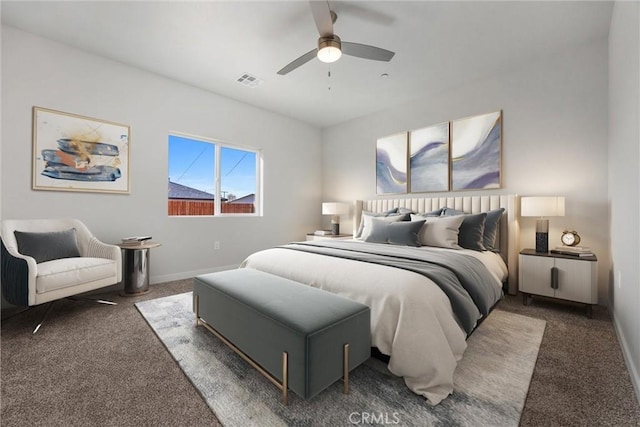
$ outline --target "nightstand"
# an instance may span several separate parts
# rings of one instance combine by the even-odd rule
[[[525,249],[520,252],[519,259],[519,289],[523,294],[523,303],[527,306],[532,295],[538,295],[567,300],[586,304],[588,317],[592,318],[592,305],[597,304],[597,258],[593,256],[580,257],[550,253],[538,253],[533,249]]]
[[[323,240],[349,240],[353,238],[353,235],[348,234],[330,235],[316,235],[312,233],[308,233],[306,236],[306,241]]]

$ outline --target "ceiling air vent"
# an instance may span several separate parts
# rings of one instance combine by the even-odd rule
[[[237,79],[237,82],[245,86],[253,88],[258,86],[263,83],[263,80],[257,77],[247,73],[245,73]]]

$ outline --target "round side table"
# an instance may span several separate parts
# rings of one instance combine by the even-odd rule
[[[147,241],[140,244],[118,244],[122,251],[123,271],[123,278],[124,288],[120,295],[124,296],[138,296],[149,292],[149,250],[153,248],[161,246],[161,244]]]

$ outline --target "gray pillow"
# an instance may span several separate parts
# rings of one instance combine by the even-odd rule
[[[417,214],[417,212],[411,209],[402,207],[398,207],[400,208],[397,208],[397,212],[403,214]]]
[[[76,228],[63,231],[42,233],[14,231],[19,253],[32,257],[39,263],[57,259],[76,257],[80,257],[76,236]]]
[[[464,215],[464,219],[459,229],[458,240],[458,244],[463,248],[480,251],[484,251],[485,249],[483,242],[485,225],[487,213],[481,213],[475,214]]]
[[[441,216],[442,212],[444,208],[440,208],[433,211],[425,213],[420,213],[415,215],[417,215],[425,217],[428,217]]]
[[[375,219],[386,222],[392,222],[405,221],[409,215],[396,214],[392,214],[387,216],[381,216],[363,215],[362,224],[362,232],[358,238],[365,240],[370,233],[372,228],[372,221]]]
[[[496,242],[499,222],[505,209],[503,207],[498,209],[486,212],[487,215],[484,227],[483,238],[483,247],[487,250],[494,251],[498,249]],[[466,215],[464,212],[451,208],[445,207],[442,212],[442,216]]]
[[[467,214],[465,212],[457,210],[452,208],[445,207],[441,209],[441,211],[440,215],[443,216],[448,216],[463,215]]]
[[[365,239],[365,242],[382,243],[387,243],[397,245],[420,247],[420,243],[419,234],[422,227],[425,224],[426,220],[407,222],[409,221],[395,222],[387,222],[381,219],[372,218],[372,230]]]
[[[496,243],[500,220],[505,210],[503,207],[499,209],[487,212],[487,215],[485,223],[483,239],[483,244],[486,250],[492,251],[496,250],[498,245]]]
[[[361,237],[364,229],[365,223],[365,216],[376,217],[385,217],[394,215],[398,215],[397,212],[398,208],[394,208],[387,211],[377,213],[368,211],[362,211],[359,228],[354,237],[359,238]]]
[[[465,217],[461,216],[441,217],[433,217],[429,216],[425,217],[417,215],[411,215],[411,221],[427,220],[420,232],[420,241],[422,245],[448,248],[455,249],[460,249],[458,242],[458,235],[460,226]]]

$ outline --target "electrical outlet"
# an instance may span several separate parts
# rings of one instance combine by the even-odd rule
[[[220,248],[220,241],[214,241],[214,250],[219,250]]]

